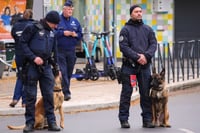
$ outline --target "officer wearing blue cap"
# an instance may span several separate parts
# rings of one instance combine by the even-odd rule
[[[59,69],[57,63],[57,49],[55,36],[53,31],[57,26],[60,20],[59,15],[57,11],[51,11],[47,13],[46,17],[39,22],[35,22],[27,26],[22,33],[20,40],[20,44],[26,59],[25,62],[25,71],[26,69],[25,75],[26,77],[24,83],[24,89],[26,97],[26,108],[25,113],[26,125],[22,132],[27,133],[34,131],[35,115],[35,105],[37,98],[37,85],[39,81],[41,93],[43,98],[45,111],[45,115],[47,118],[48,126],[48,130],[53,131],[60,131],[60,129],[56,123],[56,119],[54,113],[53,91],[54,85],[54,77],[51,66],[53,66],[55,70],[59,73]]]
[[[63,88],[64,98],[66,101],[71,99],[70,85],[70,81],[72,76],[73,71],[76,60],[76,56],[75,49],[76,45],[79,44],[82,37],[82,28],[78,20],[72,16],[73,10],[73,2],[70,0],[68,0],[64,5],[62,14],[60,15],[61,20],[58,26],[57,30],[58,50],[58,61],[62,75],[62,84]]]
[[[73,7],[73,2],[71,0],[67,0],[65,4],[63,5],[66,6]]]
[[[140,103],[142,111],[141,115],[142,117],[143,127],[146,128],[153,128],[155,127],[152,122],[151,100],[149,96],[150,86],[151,72],[150,68],[151,64],[151,60],[154,55],[157,48],[157,42],[154,31],[149,26],[144,24],[142,20],[142,8],[138,5],[134,5],[130,7],[130,18],[123,28],[122,28],[120,32],[119,41],[120,51],[122,52],[123,56],[122,69],[121,67],[122,77],[122,88],[120,97],[119,114],[119,118],[121,125],[122,128],[130,128],[130,125],[128,121],[129,116],[129,112],[131,97],[133,90],[133,88],[130,81],[131,75],[136,75],[137,80],[139,88],[140,98]]]

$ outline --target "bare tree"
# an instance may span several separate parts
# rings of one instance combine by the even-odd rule
[[[26,9],[33,9],[33,0],[26,0]]]

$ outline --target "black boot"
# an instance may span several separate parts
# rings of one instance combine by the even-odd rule
[[[130,128],[130,125],[128,121],[126,120],[122,121],[120,121],[121,125],[121,128]]]
[[[48,130],[51,131],[60,131],[61,129],[57,126],[56,122],[55,122],[48,124]]]
[[[64,98],[65,101],[69,101],[71,99],[71,95],[65,95]]]
[[[32,124],[26,124],[26,125],[23,130],[23,133],[27,133],[35,131],[34,130],[34,125]]]
[[[155,124],[154,126],[152,122],[143,122],[143,127],[146,128],[155,128]]]
[[[9,105],[9,106],[14,108],[15,106],[18,102],[18,100],[13,100]]]

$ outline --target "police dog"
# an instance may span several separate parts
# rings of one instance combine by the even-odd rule
[[[171,127],[168,121],[169,119],[169,115],[167,103],[168,103],[168,91],[166,87],[165,78],[165,69],[164,67],[160,73],[156,73],[156,71],[155,66],[152,70],[153,73],[152,74],[151,87],[150,92],[150,96],[152,100],[152,123],[156,126],[167,127]]]
[[[60,76],[58,75],[56,76],[55,77],[55,82],[53,98],[54,98],[54,107],[55,111],[58,110],[59,110],[60,120],[60,127],[63,128],[64,128],[64,114],[62,105],[64,101],[64,95],[62,91],[61,80]],[[42,129],[46,128],[48,126],[47,123],[45,115],[45,112],[43,98],[41,97],[36,104],[35,109],[35,121],[34,128],[37,129],[41,130]],[[10,129],[15,130],[19,130],[24,128],[25,126],[26,125],[18,126],[14,126],[8,125],[7,127]]]

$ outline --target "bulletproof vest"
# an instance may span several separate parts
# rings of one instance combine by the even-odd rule
[[[41,25],[38,21],[34,21],[33,24],[34,25],[36,30],[29,44],[30,48],[34,53],[35,55],[39,56],[45,60],[49,58],[51,56],[52,48],[53,50],[54,40],[54,35],[53,31],[51,31],[45,30],[45,29],[42,24]]]

